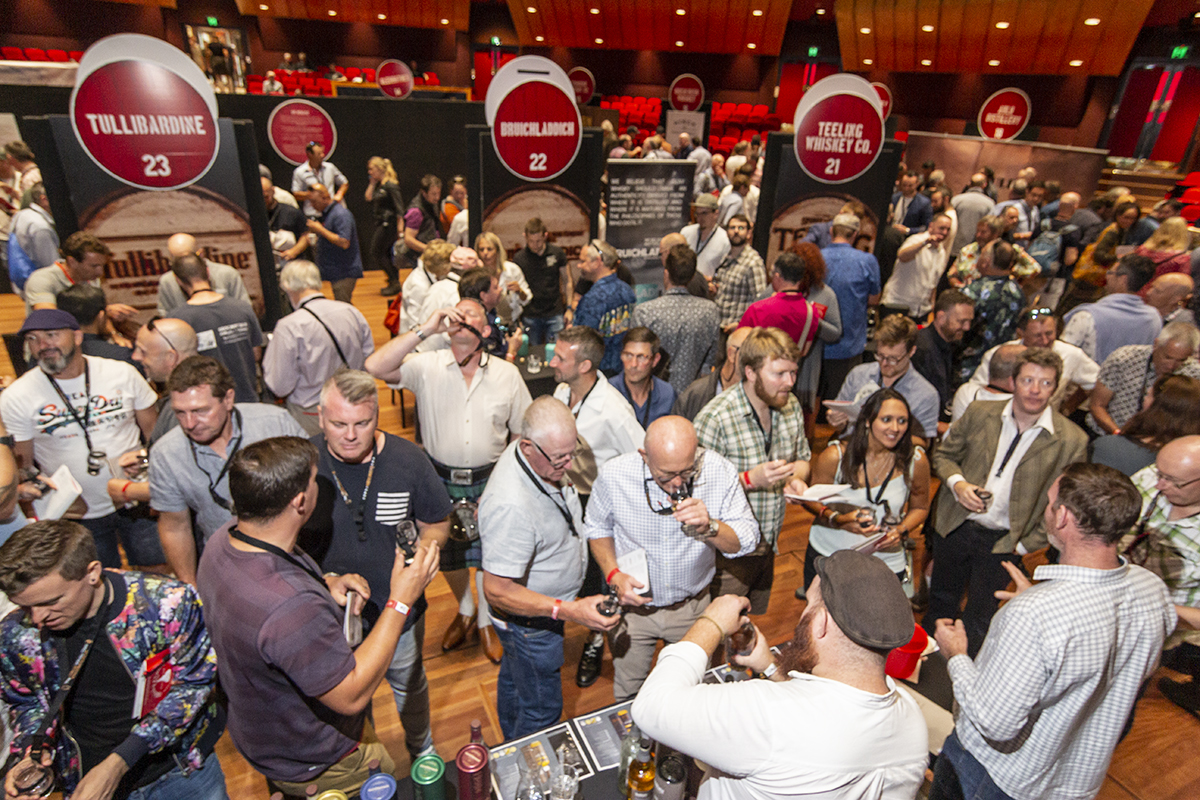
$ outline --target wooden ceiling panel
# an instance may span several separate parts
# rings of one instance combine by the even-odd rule
[[[1033,74],[1058,74],[1119,75],[1155,0],[836,0],[835,13],[843,63],[849,71],[875,70]],[[1099,19],[1099,24],[1085,25],[1085,19]],[[921,30],[926,24],[934,27],[933,32]],[[861,28],[870,28],[871,34],[861,34]],[[1083,62],[1072,68],[1071,61]]]
[[[358,22],[381,25],[466,31],[469,23],[470,0],[441,0],[436,4],[420,0],[236,0],[239,11],[244,15],[277,18],[305,19],[315,21]],[[384,14],[386,18],[380,21],[379,14]],[[442,19],[448,20],[446,26],[441,23]],[[514,23],[521,24],[514,15]],[[328,13],[332,10],[337,13],[332,16]]]

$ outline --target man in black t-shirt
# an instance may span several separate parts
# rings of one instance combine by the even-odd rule
[[[363,609],[364,626],[374,625],[388,598],[394,550],[405,526],[415,548],[416,538],[444,545],[448,538],[451,500],[428,458],[413,443],[378,430],[378,397],[375,379],[363,371],[343,370],[331,377],[323,387],[320,402],[320,424],[323,432],[312,439],[319,452],[318,477],[319,496],[315,510],[301,535],[301,545],[317,559],[323,571],[336,574],[357,573],[367,580],[371,594]],[[423,595],[412,606],[385,677],[392,688],[411,759],[433,750],[428,687],[422,661],[426,602]]]
[[[526,246],[513,254],[512,259],[522,270],[531,289],[532,298],[524,310],[522,319],[531,344],[541,344],[554,340],[566,321],[565,314],[573,314],[574,294],[567,257],[561,248],[547,242],[547,230],[542,220],[535,216],[526,223],[524,231]]]
[[[270,177],[262,176],[261,181],[264,200],[266,206],[272,243],[272,248],[280,262],[279,266],[289,261],[302,257],[308,249],[307,228],[306,219],[298,208],[278,202],[275,196],[275,187]],[[292,244],[286,243],[289,237],[277,235],[281,232],[292,233]]]

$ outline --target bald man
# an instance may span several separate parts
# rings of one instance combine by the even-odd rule
[[[741,345],[752,330],[749,326],[736,329],[728,335],[724,349],[724,357],[711,372],[695,380],[677,397],[671,412],[692,421],[703,407],[716,396],[741,382],[741,376],[738,366],[738,356]]]
[[[214,291],[231,298],[251,303],[251,299],[241,277],[236,269],[225,264],[208,259],[193,235],[186,233],[176,233],[167,240],[167,248],[171,261],[185,255],[196,255],[204,259],[208,270],[209,281]],[[157,300],[157,314],[162,317],[169,317],[174,310],[187,304],[187,298],[175,275],[169,269],[159,277]]]
[[[144,325],[137,332],[132,358],[141,365],[148,380],[155,384],[165,384],[174,368],[186,358],[198,354],[198,340],[194,329],[185,321],[173,318],[156,319]],[[169,395],[163,393],[155,405],[159,414],[156,424],[148,440],[148,446],[152,446],[163,435],[179,423],[174,413],[162,413],[169,402]]]
[[[1147,288],[1144,293],[1145,302],[1156,309],[1162,317],[1164,325],[1177,320],[1195,324],[1195,319],[1191,310],[1187,308],[1193,296],[1194,284],[1192,277],[1184,273],[1167,273],[1156,278]]]
[[[589,502],[586,529],[592,553],[626,610],[611,636],[614,670],[614,696],[618,703],[635,695],[648,674],[658,640],[677,643],[707,607],[717,551],[732,559],[752,552],[759,541],[759,530],[733,465],[716,451],[699,451],[693,423],[679,416],[665,416],[653,422],[647,430],[644,449],[610,459],[600,471]]]

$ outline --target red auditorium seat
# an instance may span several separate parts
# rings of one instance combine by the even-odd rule
[[[760,114],[764,116],[771,112],[768,106],[764,104],[757,104],[752,107],[751,112],[753,114]]]
[[[726,127],[725,131],[722,138],[724,140],[726,139],[731,140],[732,144],[735,144],[743,138],[743,134],[740,128],[731,125]]]
[[[376,73],[374,68],[364,68],[362,72],[366,81],[370,83],[374,83],[376,79]]]
[[[767,131],[778,131],[781,127],[781,120],[776,114],[767,114],[764,120],[764,126]]]
[[[707,148],[710,152],[715,152],[719,145],[719,137],[715,136],[710,136],[707,144]]]
[[[351,67],[347,67],[344,71],[345,76],[347,80],[352,80],[357,77],[361,76],[362,72],[361,68]]]
[[[625,95],[620,97],[620,99],[623,103],[628,105],[633,103],[633,99],[631,96]]]
[[[51,49],[46,51],[48,56],[51,61],[61,63],[70,61],[70,57],[66,51],[59,49]]]
[[[426,78],[426,85],[433,86],[440,86],[440,79],[437,73],[427,73]]]
[[[719,139],[724,133],[724,124],[714,122],[709,125],[709,133],[710,139]]]
[[[44,50],[40,48],[25,48],[25,54],[28,61],[46,62],[50,60]]]
[[[77,62],[79,62],[83,56],[83,51],[70,51],[69,54],[70,60]]]
[[[1200,186],[1200,171],[1195,171],[1188,174],[1183,181],[1180,182],[1180,185],[1186,187]],[[9,48],[5,48],[6,51]]]
[[[603,109],[610,109],[612,106],[610,101],[606,100],[601,100],[600,107]]]
[[[23,61],[27,60],[23,51],[20,47],[16,47],[5,46],[0,49],[0,54],[2,54],[5,60]]]

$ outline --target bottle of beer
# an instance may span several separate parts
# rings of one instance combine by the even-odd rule
[[[475,744],[485,745],[482,734],[481,723],[480,719],[473,719],[470,723],[470,743]]]
[[[639,743],[637,752],[629,768],[628,779],[630,800],[652,800],[655,780],[655,767],[651,752],[650,739],[642,738]]]
[[[636,724],[630,721],[629,729],[621,739],[620,748],[620,761],[618,773],[618,782],[622,797],[629,797],[629,787],[628,778],[630,767],[636,754],[641,734]]]

